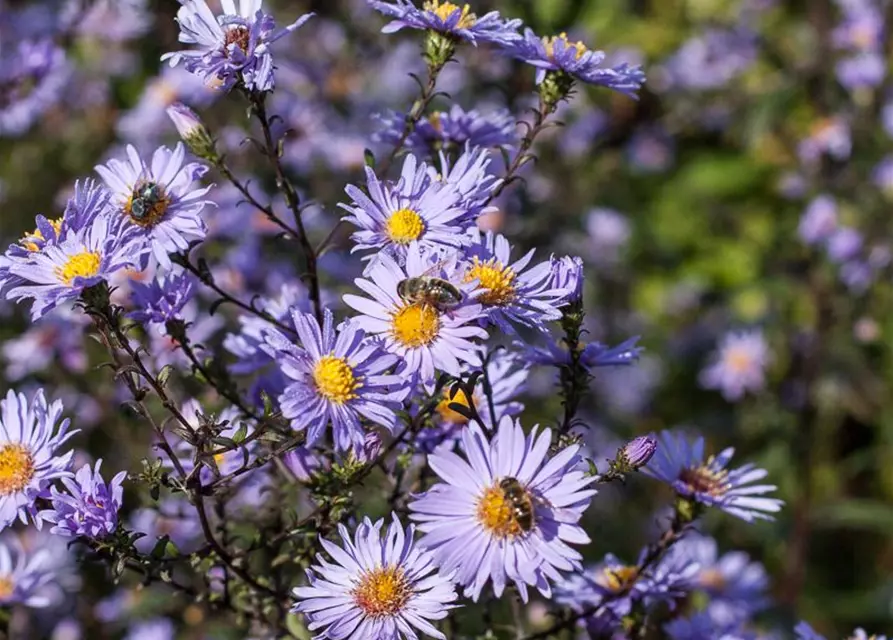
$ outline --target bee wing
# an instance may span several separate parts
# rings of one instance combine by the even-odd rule
[[[417,277],[423,277],[427,278],[434,277],[439,277],[439,273],[443,270],[448,267],[452,268],[458,260],[459,254],[457,251],[444,256],[434,264]]]

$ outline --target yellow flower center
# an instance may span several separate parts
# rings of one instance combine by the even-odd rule
[[[500,486],[496,485],[485,490],[484,494],[479,498],[477,506],[477,516],[482,525],[495,536],[499,538],[514,537],[524,532],[516,519],[514,506]]]
[[[558,36],[546,37],[542,38],[545,49],[547,55],[550,59],[554,59],[556,43],[560,41],[563,42],[565,48],[572,48],[576,49],[576,59],[580,59],[588,50],[586,46],[581,42],[572,43],[568,41],[566,33],[562,33]]]
[[[20,239],[19,243],[29,251],[34,252],[39,250],[39,247],[34,240],[44,241],[45,239],[39,228],[35,228],[33,232],[26,234]],[[50,221],[49,222],[58,237],[61,231],[62,218],[58,218]]]
[[[356,378],[352,368],[345,359],[331,355],[327,355],[321,358],[314,367],[312,375],[318,391],[323,396],[328,400],[338,404],[342,404],[358,396],[354,392],[361,384],[360,380]]]
[[[412,594],[410,585],[402,569],[398,567],[386,567],[372,570],[363,574],[357,586],[351,591],[356,603],[367,616],[375,618],[395,615],[401,611]]]
[[[702,587],[718,591],[722,590],[726,585],[726,579],[720,571],[714,568],[702,570],[699,576],[699,582]]]
[[[602,571],[598,579],[599,584],[603,587],[615,593],[620,593],[632,587],[638,577],[638,571],[636,566],[621,566],[619,567],[605,567]]]
[[[213,455],[213,457],[214,461],[218,468],[223,464],[225,456],[225,453],[220,453]]]
[[[398,210],[391,215],[387,221],[386,226],[386,232],[389,238],[395,243],[405,245],[419,238],[425,230],[424,222],[420,215],[414,210],[405,208]]]
[[[712,456],[706,464],[699,467],[683,469],[680,474],[679,480],[687,486],[690,491],[709,495],[715,497],[719,497],[725,494],[729,487],[728,482],[728,474],[726,470],[715,470],[711,468]]]
[[[434,13],[437,17],[443,21],[448,20],[455,12],[460,10],[459,6],[450,2],[443,2],[440,0],[429,0],[423,5],[424,10]],[[473,26],[476,22],[476,15],[471,13],[469,4],[465,4],[461,9],[461,15],[457,24],[457,28],[467,29]]]
[[[13,493],[22,491],[34,476],[34,462],[30,451],[21,444],[6,444],[0,450],[0,495],[4,496]]]
[[[515,293],[514,287],[515,273],[511,268],[504,266],[493,257],[483,262],[476,255],[465,277],[465,282],[478,280],[482,288],[487,290],[477,298],[481,303],[493,305],[504,305],[513,300]]]
[[[12,577],[8,575],[2,575],[0,578],[0,601],[5,600],[13,595],[15,586],[13,582]]]
[[[464,415],[450,408],[449,404],[456,404],[469,408],[472,403],[476,403],[473,397],[470,403],[464,391],[460,389],[451,400],[449,396],[449,390],[445,390],[443,394],[443,398],[437,405],[436,410],[439,415],[444,421],[455,424],[465,424],[469,421]]]
[[[55,270],[56,275],[63,284],[70,286],[75,277],[88,277],[96,275],[99,269],[101,261],[101,257],[99,252],[92,252],[86,251],[74,255],[70,257],[64,266],[58,267]]]
[[[426,304],[411,304],[403,307],[393,315],[391,332],[395,339],[403,346],[414,348],[430,344],[438,337],[440,328],[440,315],[434,307]]]
[[[725,363],[733,372],[742,373],[750,369],[753,364],[753,359],[747,350],[739,347],[728,349],[724,357]]]

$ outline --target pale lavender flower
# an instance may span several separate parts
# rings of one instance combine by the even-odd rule
[[[29,375],[46,371],[52,366],[61,366],[64,371],[70,373],[83,373],[89,364],[84,345],[84,327],[90,324],[89,317],[68,307],[64,307],[34,323],[23,332],[6,340],[0,347],[0,353],[7,364],[5,373],[8,380],[19,380]]]
[[[822,194],[813,199],[809,204],[803,214],[798,227],[798,233],[802,241],[808,245],[812,245],[825,242],[835,231],[838,225],[837,218],[837,206],[835,201],[830,195]]]
[[[415,242],[408,248],[405,268],[388,256],[382,256],[371,265],[367,279],[356,279],[356,286],[369,295],[371,299],[349,294],[344,296],[344,302],[362,315],[357,317],[359,327],[369,334],[382,336],[386,350],[404,361],[399,374],[418,381],[429,392],[433,391],[436,369],[459,377],[462,362],[475,366],[481,366],[479,350],[473,339],[486,339],[488,333],[476,325],[483,312],[481,306],[468,296],[475,285],[457,282],[454,264],[444,263],[437,254],[422,251]],[[405,301],[397,294],[397,284],[403,280],[424,275],[452,281],[463,295],[463,301],[455,308],[443,311],[427,303]]]
[[[105,165],[97,165],[95,169],[111,190],[117,216],[126,221],[126,225],[147,242],[153,256],[162,267],[170,269],[172,265],[168,254],[187,250],[191,242],[203,239],[206,234],[206,224],[199,214],[206,206],[214,203],[204,199],[211,187],[199,187],[193,184],[207,172],[207,167],[199,163],[185,163],[185,147],[179,142],[173,151],[163,146],[155,150],[150,164],[144,161],[133,146],[127,145],[127,161],[112,159]]]
[[[505,46],[519,38],[517,31],[521,24],[519,19],[505,20],[494,10],[480,17],[471,12],[469,4],[459,5],[443,0],[425,0],[422,9],[417,8],[410,0],[396,0],[389,2],[378,0],[366,0],[371,7],[394,19],[381,30],[385,33],[393,33],[405,28],[435,31],[476,45],[480,42],[497,44]]]
[[[587,216],[586,225],[593,258],[598,264],[606,264],[616,262],[622,249],[626,246],[632,234],[630,222],[626,216],[612,209],[597,208],[590,210]]]
[[[140,552],[147,553],[153,548],[159,538],[166,535],[181,551],[192,547],[201,534],[202,529],[195,510],[185,499],[177,498],[170,498],[162,501],[154,508],[139,508],[131,515],[128,528],[146,534],[145,536],[136,541],[135,545]]]
[[[603,608],[610,612],[609,616],[616,624],[638,604],[649,607],[662,602],[673,608],[673,600],[685,596],[694,585],[698,566],[686,558],[665,556],[645,573],[640,573],[638,569],[648,550],[641,550],[637,564],[628,565],[612,554],[607,554],[602,562],[579,573],[556,585],[555,596],[556,601],[576,611],[581,611],[591,608]]]
[[[698,437],[693,441],[681,433],[664,431],[659,434],[659,446],[656,454],[644,469],[644,473],[669,484],[679,495],[705,505],[716,507],[749,523],[757,519],[773,520],[771,513],[778,512],[784,503],[780,500],[763,496],[777,489],[774,485],[752,485],[767,476],[768,472],[750,463],[733,470],[727,468],[734,453],[734,448],[728,448],[704,461],[704,437]]]
[[[530,64],[537,68],[536,83],[541,84],[549,72],[563,72],[585,83],[603,86],[625,94],[634,97],[645,80],[644,74],[639,66],[630,66],[624,63],[612,67],[604,65],[606,54],[602,51],[588,49],[582,42],[571,42],[566,34],[550,37],[540,37],[530,29],[525,29],[524,37],[510,44],[509,50],[512,56]]]
[[[411,517],[425,534],[420,543],[433,552],[438,563],[445,571],[456,572],[455,581],[464,587],[465,595],[477,601],[486,583],[492,580],[495,595],[500,598],[507,583],[514,583],[523,601],[528,601],[528,586],[535,586],[546,598],[551,596],[550,581],[560,580],[562,571],[579,570],[582,556],[568,544],[585,544],[591,541],[578,523],[596,490],[587,488],[594,479],[585,475],[578,445],[570,446],[549,457],[551,430],[538,431],[536,426],[527,437],[520,425],[507,415],[500,421],[497,435],[491,441],[474,422],[462,434],[462,449],[465,459],[448,450],[440,450],[428,456],[428,463],[442,481],[409,504]],[[506,493],[506,489],[518,494],[531,505],[531,517],[520,517]]]
[[[100,473],[101,460],[97,460],[94,469],[87,463],[77,472],[73,478],[63,477],[61,481],[67,491],[59,491],[56,487],[51,488],[50,499],[53,507],[42,517],[55,525],[50,529],[51,533],[69,537],[82,536],[91,539],[101,539],[115,532],[118,522],[118,512],[123,502],[123,491],[122,484],[127,475],[127,471],[120,471],[108,484],[104,481]]]
[[[860,89],[877,87],[883,82],[887,69],[886,62],[882,54],[875,52],[865,52],[840,60],[836,65],[835,70],[838,80],[847,90],[854,91]]]
[[[806,164],[816,164],[824,154],[836,160],[843,161],[849,158],[852,150],[852,140],[850,124],[844,116],[835,116],[820,120],[813,126],[809,136],[798,144],[798,154],[802,162]]]
[[[76,431],[68,431],[69,419],[62,419],[63,404],[58,401],[48,405],[42,389],[36,392],[30,400],[23,394],[16,394],[11,389],[0,403],[0,530],[9,526],[18,518],[23,524],[32,519],[39,529],[43,520],[35,509],[35,500],[49,497],[49,484],[55,480],[72,475],[69,469],[73,452],[69,451],[62,453],[59,449]]]
[[[578,256],[562,256],[558,258],[553,257],[551,261],[552,279],[552,285],[556,291],[565,291],[564,296],[560,303],[560,307],[571,302],[578,301],[582,298],[585,275],[583,259]]]
[[[893,156],[887,155],[872,169],[872,182],[887,195],[893,194]]]
[[[31,316],[34,321],[62,303],[76,300],[85,288],[107,281],[111,275],[120,270],[138,268],[145,251],[143,246],[120,221],[103,215],[95,218],[90,226],[69,236],[60,243],[46,246],[25,256],[12,256],[6,253],[10,263],[9,273],[16,277],[15,286],[7,292],[6,297],[13,300],[32,299]]]
[[[402,265],[410,243],[417,243],[424,249],[450,250],[468,244],[469,240],[464,232],[467,226],[465,219],[466,209],[460,206],[461,193],[455,188],[430,178],[427,164],[418,162],[414,155],[409,155],[405,160],[400,178],[396,183],[380,180],[370,166],[366,168],[367,192],[351,184],[344,190],[353,200],[351,205],[339,204],[351,214],[342,218],[360,229],[351,236],[356,245],[352,251],[377,250],[376,259],[386,255],[394,258]]]
[[[473,227],[475,221],[481,214],[497,211],[496,207],[488,206],[497,188],[502,184],[503,180],[490,173],[488,169],[491,162],[490,152],[487,148],[473,147],[466,143],[463,153],[453,163],[442,149],[439,153],[440,163],[439,171],[432,166],[428,166],[428,172],[432,179],[446,188],[455,190],[459,195],[459,199],[455,206],[465,211],[464,215],[455,222],[464,228]]]
[[[512,334],[516,332],[513,324],[541,328],[548,322],[561,319],[560,307],[566,305],[574,292],[577,283],[570,277],[558,277],[561,281],[557,283],[552,260],[542,262],[528,269],[535,250],[531,250],[519,259],[511,261],[511,246],[504,236],[490,232],[483,233],[475,227],[467,232],[471,241],[465,252],[465,261],[460,264],[463,280],[476,286],[476,301],[481,304],[488,320],[502,331]]]
[[[182,5],[177,14],[177,20],[180,26],[180,42],[197,46],[198,48],[163,54],[161,60],[170,60],[171,67],[183,63],[187,70],[203,78],[207,84],[229,90],[238,82],[243,82],[248,89],[261,92],[274,89],[274,66],[270,47],[275,41],[296,30],[315,14],[306,14],[286,27],[277,30],[272,16],[262,11],[262,0],[239,0],[238,10],[234,0],[221,0],[222,15],[215,15],[204,0],[180,0]]]
[[[228,333],[224,338],[223,347],[237,358],[228,368],[234,375],[251,375],[251,394],[260,404],[261,390],[273,398],[281,394],[287,383],[287,378],[276,364],[276,360],[262,348],[265,343],[264,335],[270,326],[269,322],[255,315],[246,313],[238,317],[240,327],[238,332]],[[282,285],[276,297],[261,298],[255,302],[256,307],[280,323],[287,323],[294,311],[307,312],[311,309],[307,290],[299,281]]]
[[[712,28],[685,42],[676,53],[671,56],[664,68],[665,80],[671,88],[687,90],[714,90],[725,86],[752,66],[757,56],[757,38],[755,34],[745,29],[724,29]]]
[[[194,296],[196,280],[194,276],[184,270],[178,270],[156,276],[150,283],[146,284],[135,281],[131,281],[131,300],[134,310],[128,313],[129,317],[140,323],[164,323],[170,320],[182,319],[181,314],[184,306]]]
[[[176,629],[174,624],[169,618],[154,618],[148,620],[138,621],[131,625],[124,640],[175,640],[176,634]]]
[[[332,561],[327,561],[321,554],[317,556],[318,563],[307,570],[309,586],[293,588],[296,603],[292,611],[304,614],[309,621],[309,630],[321,632],[317,637],[334,639],[361,638],[384,640],[418,639],[417,631],[440,640],[447,639],[431,622],[444,619],[455,606],[457,596],[449,576],[440,571],[433,555],[414,541],[415,527],[411,525],[405,529],[396,515],[392,513],[392,522],[383,533],[384,520],[372,522],[366,517],[353,535],[342,525],[338,527],[342,542],[341,547],[321,537],[320,542]]]
[[[501,148],[512,147],[518,143],[517,120],[507,108],[485,113],[475,109],[467,111],[455,103],[449,111],[435,112],[421,119],[406,142],[407,146],[420,156],[441,149],[463,149],[468,143],[471,147],[490,148]],[[406,121],[406,114],[391,111],[378,116],[381,128],[374,136],[375,141],[389,145],[395,145],[402,137]]]
[[[54,580],[58,566],[54,566],[52,554],[47,550],[41,549],[31,553],[27,552],[19,541],[14,539],[12,543],[0,540],[0,606],[23,605],[27,607],[38,608],[46,607],[53,603],[47,593],[47,588]]]
[[[794,629],[797,640],[826,640],[825,636],[818,634],[809,624],[804,621],[799,623]],[[847,640],[886,640],[888,636],[873,634],[870,636],[861,628],[857,628],[852,633]]]
[[[386,351],[380,341],[367,338],[360,322],[353,320],[345,321],[336,333],[332,313],[326,309],[322,328],[312,314],[292,312],[292,318],[301,346],[295,344],[276,329],[269,329],[265,335],[265,344],[260,347],[277,362],[289,382],[278,399],[283,415],[290,420],[293,429],[307,432],[306,444],[310,446],[319,440],[331,423],[335,449],[341,451],[352,451],[358,456],[365,444],[366,430],[363,425],[364,420],[393,431],[397,423],[395,409],[399,409],[410,390],[407,377],[387,373],[399,362],[398,358]]]
[[[71,74],[71,66],[66,58],[64,50],[48,39],[22,41],[7,55],[0,57],[0,137],[17,136],[25,132],[48,110],[60,101]]]
[[[860,254],[863,246],[863,236],[854,228],[840,226],[828,237],[826,248],[829,259],[836,263],[844,263],[854,259]]]
[[[592,342],[584,345],[580,359],[582,365],[590,370],[600,367],[630,365],[637,361],[644,348],[636,346],[640,337],[635,336],[614,347],[610,347],[600,342]],[[544,333],[542,336],[546,343],[544,347],[520,344],[525,349],[527,356],[532,363],[555,367],[568,366],[572,363],[571,356],[565,345],[557,343],[551,334]]]
[[[628,442],[618,450],[616,458],[619,464],[626,468],[636,470],[645,465],[650,461],[657,449],[657,440],[651,436],[647,435],[645,436],[639,436]]]
[[[770,360],[769,347],[761,331],[755,330],[728,333],[721,339],[718,350],[714,355],[712,364],[702,371],[699,378],[700,383],[704,388],[720,390],[726,400],[733,402],[740,400],[747,392],[759,392],[765,385],[765,370]]]

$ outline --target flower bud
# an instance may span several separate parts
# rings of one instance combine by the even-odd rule
[[[214,162],[218,157],[215,144],[208,130],[197,114],[183,103],[174,103],[165,110],[174,124],[182,140],[196,156]]]
[[[654,454],[657,448],[657,442],[652,436],[639,436],[630,441],[618,450],[615,462],[616,465],[626,471],[634,471],[646,465],[650,460]]]

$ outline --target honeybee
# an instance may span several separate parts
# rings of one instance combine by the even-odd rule
[[[501,479],[498,485],[502,491],[504,498],[512,505],[512,514],[517,524],[525,533],[531,531],[536,524],[534,499],[518,479],[508,476]]]
[[[153,182],[146,182],[136,188],[133,193],[130,206],[130,213],[135,222],[143,222],[148,217],[156,213],[160,205],[166,205],[166,198],[162,187]]]
[[[410,304],[427,304],[441,312],[449,311],[461,303],[464,294],[455,286],[446,280],[430,275],[441,269],[446,261],[442,261],[434,265],[418,276],[407,278],[397,283],[397,292],[401,299]]]

